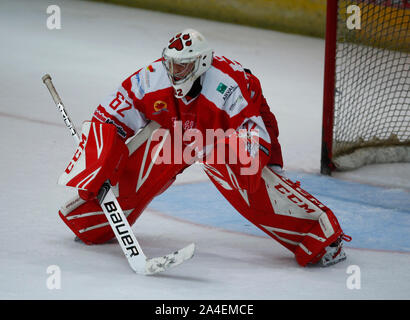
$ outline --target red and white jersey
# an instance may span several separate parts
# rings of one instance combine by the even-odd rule
[[[176,120],[181,122],[183,130],[199,129],[205,138],[207,129],[221,129],[225,131],[229,129],[257,129],[259,133],[259,144],[263,146],[265,152],[269,153],[271,139],[260,115],[261,95],[254,97],[254,93],[250,88],[250,77],[239,63],[223,57],[215,56],[211,67],[200,78],[202,88],[199,95],[194,98],[185,97],[181,99],[174,97],[174,91],[165,69],[160,59],[139,70],[126,79],[117,90],[110,95],[99,105],[95,111],[93,120],[116,124],[119,135],[126,139],[133,135],[150,120],[157,121],[163,128],[172,129]]]

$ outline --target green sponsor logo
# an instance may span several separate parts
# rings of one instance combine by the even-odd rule
[[[222,94],[224,93],[227,88],[227,86],[225,84],[221,83],[220,82],[217,88],[217,91],[221,93]]]

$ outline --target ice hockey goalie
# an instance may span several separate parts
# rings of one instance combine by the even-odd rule
[[[61,208],[59,215],[77,237],[87,244],[103,243],[111,239],[114,235],[95,197],[102,182],[109,180],[130,224],[134,223],[155,196],[165,191],[184,169],[196,162],[201,163],[209,179],[238,212],[294,254],[298,265],[319,264],[325,266],[344,260],[346,256],[342,246],[342,240],[350,240],[344,234],[333,212],[317,199],[273,168],[283,168],[281,147],[278,141],[278,129],[276,120],[263,95],[259,80],[239,63],[224,57],[216,56],[203,36],[195,30],[187,29],[171,38],[164,50],[161,58],[132,74],[96,108],[92,120],[84,123],[81,143],[58,183],[77,188],[80,194]]]

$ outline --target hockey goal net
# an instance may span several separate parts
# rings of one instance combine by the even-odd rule
[[[328,0],[327,5],[323,121],[321,170],[322,174],[330,174],[332,170],[348,170],[372,163],[399,162],[410,162],[410,32],[409,28],[410,6],[409,0],[358,0],[354,1]]]

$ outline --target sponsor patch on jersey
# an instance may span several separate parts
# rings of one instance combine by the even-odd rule
[[[142,86],[141,83],[141,77],[139,73],[138,72],[135,76],[135,77],[137,81],[137,88],[140,95],[143,96],[145,95],[145,91]]]
[[[259,144],[259,149],[263,152],[268,156],[269,156],[269,150],[265,147],[263,145]]]
[[[164,111],[168,112],[167,107],[167,103],[163,101],[159,100],[154,103],[154,109],[156,111],[152,114],[156,115]]]
[[[144,75],[146,88],[149,89],[150,87],[150,72],[147,70],[146,69]]]
[[[216,90],[222,94],[224,94],[227,88],[227,86],[221,82],[221,84],[220,82]]]
[[[237,86],[229,86],[229,87],[226,91],[223,96],[223,100],[225,104],[227,100],[237,88],[240,88]]]
[[[242,95],[241,93],[235,100],[229,108],[229,111],[232,112],[238,107],[236,106],[241,106],[244,100],[243,96]]]
[[[107,118],[105,122],[106,123],[112,124],[116,126],[117,130],[117,132],[121,137],[126,138],[127,134],[123,127],[115,121],[111,119]]]
[[[229,114],[234,115],[232,114],[237,114],[247,106],[248,104],[246,100],[242,95],[243,94],[239,94],[236,98],[234,102],[229,106]]]

